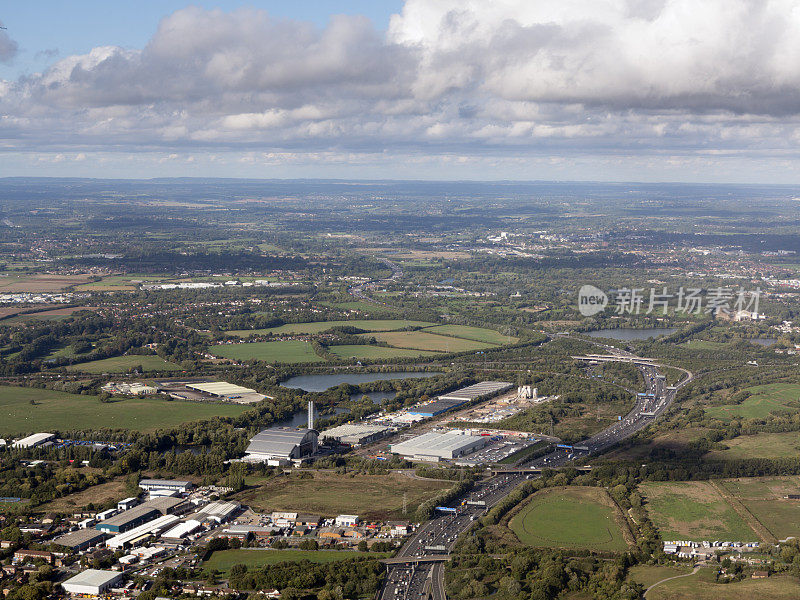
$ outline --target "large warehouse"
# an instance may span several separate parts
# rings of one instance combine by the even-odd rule
[[[506,391],[514,387],[510,382],[488,381],[465,387],[450,393],[439,396],[434,400],[416,405],[408,409],[408,414],[417,415],[427,418],[437,416],[475,400],[481,400]]]
[[[244,404],[255,403],[265,399],[267,396],[259,393],[252,389],[237,385],[224,382],[211,382],[209,383],[194,383],[186,384],[186,388],[192,390],[197,391],[222,399]]]
[[[366,424],[354,423],[352,424],[344,424],[324,431],[321,435],[322,438],[335,441],[341,444],[352,446],[358,446],[370,443],[382,438],[389,434],[392,430],[388,427]]]
[[[246,450],[246,455],[243,460],[253,462],[266,462],[270,464],[281,465],[286,464],[292,460],[309,456],[317,451],[318,437],[318,432],[312,429],[295,429],[287,427],[273,427],[262,431],[252,438]]]
[[[14,448],[31,448],[40,446],[56,439],[55,435],[51,433],[36,433],[16,441],[12,444]]]
[[[463,388],[450,393],[439,396],[438,400],[447,400],[467,402],[475,400],[487,398],[506,391],[514,387],[513,383],[497,381],[486,381]]]
[[[81,551],[99,544],[107,538],[107,533],[93,529],[80,529],[80,530],[68,533],[53,540],[53,543],[69,548],[75,551]]]
[[[449,431],[444,433],[430,432],[390,446],[391,452],[412,460],[437,461],[444,459],[451,460],[471,453],[485,446],[488,438],[480,436],[475,436],[458,431]]]
[[[64,590],[69,593],[75,595],[85,595],[98,596],[104,594],[123,579],[123,574],[118,572],[93,569],[88,569],[68,579],[61,584]]]

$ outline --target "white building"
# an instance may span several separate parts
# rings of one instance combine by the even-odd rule
[[[335,525],[338,527],[353,527],[357,525],[361,519],[356,515],[338,515],[335,519]]]
[[[40,446],[55,439],[55,434],[49,433],[35,433],[19,440],[15,441],[13,445],[14,448],[31,448]]]
[[[138,487],[148,491],[159,490],[175,491],[180,493],[184,493],[190,490],[194,485],[189,481],[157,479],[141,479]]]
[[[69,593],[75,595],[89,595],[98,596],[104,594],[115,585],[122,581],[123,577],[122,573],[117,572],[93,569],[89,569],[80,573],[65,581],[61,584],[64,590]]]
[[[485,446],[487,438],[483,436],[474,436],[461,431],[449,431],[444,433],[430,432],[390,446],[391,452],[412,460],[437,461],[444,459],[451,460],[471,453]]]

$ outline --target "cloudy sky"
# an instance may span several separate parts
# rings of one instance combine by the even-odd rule
[[[200,2],[192,5],[166,0],[120,3],[95,0],[43,0],[0,5],[0,94],[0,175],[131,177],[176,176],[708,181],[800,183],[800,0],[461,0]]]

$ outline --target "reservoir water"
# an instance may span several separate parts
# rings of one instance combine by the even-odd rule
[[[645,329],[625,328],[617,328],[615,329],[606,329],[587,332],[587,335],[591,337],[604,338],[626,341],[639,340],[644,340],[671,334],[677,330],[677,328],[649,328]]]

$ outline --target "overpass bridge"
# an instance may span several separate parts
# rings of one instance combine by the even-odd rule
[[[539,474],[543,471],[541,467],[512,467],[508,468],[491,468],[491,475],[504,474]],[[569,467],[581,472],[590,472],[592,468],[591,466],[581,466],[577,467]],[[556,469],[559,467],[545,467],[550,470]]]
[[[451,560],[451,554],[441,554],[439,555],[415,556],[396,557],[381,559],[378,561],[386,565],[415,564],[441,563]]]
[[[638,365],[656,367],[660,365],[653,359],[645,358],[632,355],[622,355],[608,354],[604,355],[598,354],[591,354],[583,356],[572,356],[573,359],[582,361],[595,362],[626,362]]]

